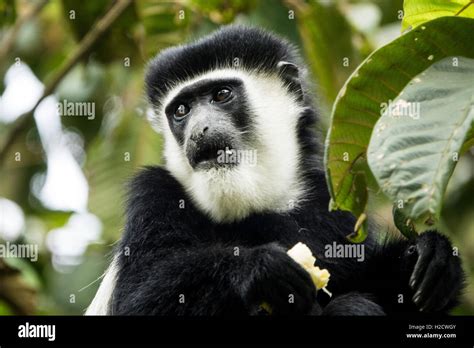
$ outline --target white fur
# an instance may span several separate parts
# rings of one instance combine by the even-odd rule
[[[207,73],[191,80],[177,84],[164,99],[163,106],[158,112],[165,139],[165,148],[164,152],[167,168],[185,188],[199,208],[217,222],[230,222],[242,219],[253,212],[274,211],[288,211],[296,206],[303,193],[303,185],[298,175],[299,147],[297,137],[297,124],[302,108],[284,86],[282,81],[276,74],[271,75],[233,69],[223,69]],[[257,164],[253,166],[249,163],[242,163],[235,167],[195,171],[190,165],[183,150],[173,136],[167,122],[163,109],[179,92],[183,88],[203,79],[210,78],[225,78],[238,77],[243,80],[252,112],[256,117],[256,138]]]
[[[117,262],[117,258],[115,257],[104,274],[102,281],[96,294],[92,302],[87,309],[85,315],[107,315],[110,301],[112,298],[113,291],[115,287],[116,279],[118,271]]]

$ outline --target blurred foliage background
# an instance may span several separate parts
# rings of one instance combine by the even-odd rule
[[[119,0],[89,1],[67,0],[0,0],[0,227],[0,240],[11,245],[33,245],[38,247],[38,259],[0,257],[0,314],[82,314],[97,290],[99,278],[110,260],[110,252],[120,236],[123,223],[124,184],[140,166],[161,163],[162,137],[149,123],[150,114],[143,94],[143,76],[147,61],[163,48],[192,40],[228,23],[252,24],[269,29],[293,41],[306,59],[321,109],[321,128],[325,133],[332,104],[343,83],[368,53],[400,36],[403,0],[356,1],[254,0]],[[462,305],[455,310],[456,314],[474,314],[474,176],[474,155],[471,151],[461,160],[450,183],[443,212],[443,230],[460,250],[469,278]],[[390,205],[379,192],[371,192],[371,213],[389,231],[393,231]],[[94,105],[95,117],[59,117],[55,111],[57,103],[65,101]],[[33,114],[28,112],[42,99]]]

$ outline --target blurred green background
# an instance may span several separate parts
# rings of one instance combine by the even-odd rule
[[[326,131],[332,103],[345,80],[367,55],[400,35],[402,0],[356,1],[253,0],[186,0],[174,1],[152,0],[120,1],[36,0],[0,0],[0,228],[0,240],[5,243],[34,245],[38,247],[38,260],[15,258],[0,258],[0,314],[82,314],[97,290],[99,277],[110,260],[110,253],[120,236],[123,223],[124,184],[140,166],[161,163],[162,137],[149,123],[150,113],[143,94],[143,76],[147,61],[163,48],[192,40],[228,23],[239,23],[263,26],[293,41],[306,59],[322,114],[321,130]],[[448,188],[443,212],[442,228],[460,250],[469,279],[462,305],[453,312],[457,314],[474,314],[474,306],[474,155],[471,150],[459,163]],[[55,112],[56,103],[64,102],[86,102],[95,107],[95,117],[59,117]],[[379,192],[371,192],[370,209],[375,219],[392,231],[391,207]],[[123,10],[103,35],[94,37],[93,30],[98,20],[116,10],[120,3],[124,4]],[[42,101],[33,114],[23,116],[51,86],[55,92]],[[74,55],[87,45],[87,40],[92,37],[94,44],[82,54]]]

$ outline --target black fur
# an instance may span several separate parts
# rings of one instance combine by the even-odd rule
[[[275,306],[275,313],[309,313],[314,309],[308,303],[314,297],[312,284],[305,272],[286,255],[286,250],[300,241],[309,246],[318,260],[317,265],[329,269],[331,276],[329,287],[334,296],[325,314],[374,314],[417,311],[427,305],[426,311],[445,312],[455,306],[461,290],[463,277],[458,256],[453,256],[448,239],[435,232],[427,232],[411,243],[403,239],[390,241],[378,246],[370,235],[365,242],[365,261],[359,262],[353,258],[326,258],[323,247],[334,242],[345,244],[354,222],[352,215],[342,212],[327,212],[328,198],[322,172],[314,174],[315,183],[313,189],[319,194],[299,211],[289,214],[278,213],[254,215],[238,223],[219,225],[213,223],[194,207],[179,184],[165,169],[154,167],[143,171],[132,182],[126,231],[121,242],[120,270],[112,310],[112,314],[154,314],[159,315],[240,314],[256,312],[259,303],[266,301]],[[417,286],[410,288],[409,281],[417,260],[421,266]],[[341,298],[341,306],[337,306],[339,296],[353,292],[368,294],[358,301]],[[422,289],[420,305],[415,304],[413,297],[416,289]],[[328,297],[322,291],[318,295],[320,305],[327,305]],[[285,301],[289,293],[295,293],[295,306]],[[185,199],[185,209],[179,209],[180,199]],[[179,303],[179,294],[185,294],[185,303]],[[239,248],[239,256],[235,256],[235,246]],[[399,303],[401,294],[404,303]]]
[[[426,233],[413,242],[402,239],[388,240],[383,244],[376,243],[371,233],[365,242],[365,261],[359,262],[354,258],[330,258],[325,256],[325,246],[334,243],[349,244],[346,236],[351,233],[355,220],[348,212],[328,212],[329,197],[323,171],[317,168],[318,148],[313,131],[316,114],[305,95],[306,110],[299,116],[298,135],[303,157],[300,165],[305,174],[308,194],[299,209],[286,213],[272,212],[252,215],[239,222],[224,224],[214,223],[195,207],[182,187],[167,170],[159,167],[150,167],[143,170],[131,182],[125,231],[119,250],[119,273],[110,310],[112,314],[195,315],[241,315],[258,313],[260,305],[266,302],[275,314],[376,315],[424,310],[430,312],[446,312],[455,305],[462,288],[463,276],[459,258],[453,255],[449,241],[435,231]],[[280,60],[298,62],[293,49],[286,43],[259,30],[239,27],[229,27],[189,46],[170,49],[161,54],[151,65],[147,81],[151,101],[158,101],[171,82],[190,77],[204,71],[228,64],[236,56],[241,57],[245,67],[272,71]],[[308,245],[317,259],[317,266],[330,270],[331,276],[328,288],[333,294],[332,300],[323,292],[316,292],[308,274],[285,253],[298,241]],[[294,294],[294,304],[288,301],[289,294]]]
[[[237,68],[274,73],[277,69],[277,65],[280,61],[284,61],[300,65],[299,59],[294,47],[278,38],[260,29],[237,26],[228,26],[200,40],[185,46],[178,46],[166,49],[149,64],[148,73],[146,80],[148,98],[153,104],[157,104],[166,92],[178,81],[182,81],[192,78],[205,72],[224,67],[233,67],[238,64]]]

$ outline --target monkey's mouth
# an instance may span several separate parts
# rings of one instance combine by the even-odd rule
[[[231,144],[199,144],[202,146],[197,146],[187,151],[187,155],[190,165],[196,170],[208,170],[212,168],[227,168],[235,166],[238,164],[238,158],[234,155],[238,152],[229,145]]]

